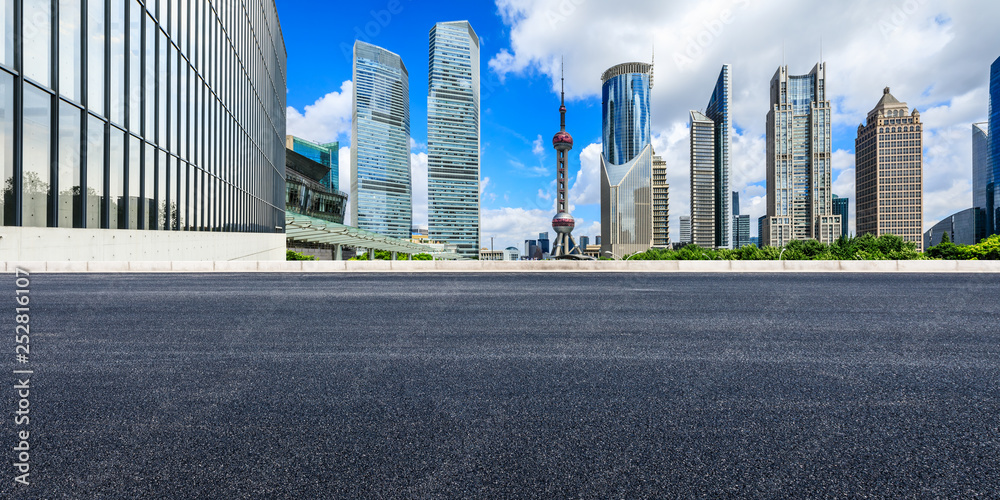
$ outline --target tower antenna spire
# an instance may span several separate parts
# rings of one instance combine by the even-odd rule
[[[561,98],[560,115],[561,131],[565,131],[565,117],[566,109],[565,105],[564,76],[564,57],[561,57]]]

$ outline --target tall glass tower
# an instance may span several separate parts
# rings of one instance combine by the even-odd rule
[[[412,224],[412,199],[409,143],[410,137],[408,75],[405,65],[397,54],[359,40],[354,45],[352,134],[353,144],[351,151],[352,170],[350,198],[354,224],[358,228],[401,239],[410,239]]]
[[[705,114],[714,124],[714,211],[715,224],[714,231],[715,247],[720,248],[733,248],[730,239],[730,153],[731,145],[729,107],[731,80],[731,65],[725,64],[722,68],[707,108]]]
[[[479,37],[467,21],[437,23],[430,31],[430,47],[428,97],[428,219],[429,239],[455,244],[460,255],[471,258],[478,255],[480,246],[480,61]]]
[[[650,122],[650,94],[653,83],[653,64],[632,62],[617,65],[605,71],[602,77],[602,125],[603,153],[601,157],[602,190],[601,195],[602,254],[610,253],[616,257],[647,250],[653,243],[652,178],[652,152]]]
[[[992,63],[991,69],[990,90],[989,125],[990,161],[992,168],[992,179],[990,193],[992,195],[991,212],[987,214],[987,228],[990,234],[1000,234],[1000,188],[996,185],[1000,183],[1000,57]]]
[[[789,75],[787,66],[780,67],[772,78],[770,86],[771,108],[767,115],[767,215],[760,240],[763,245],[782,246],[792,240],[814,239],[831,244],[840,234],[841,220],[832,212],[831,171],[831,106],[826,97],[825,78],[825,63],[818,63],[808,75],[795,76]]]
[[[987,186],[993,182],[989,137],[989,122],[973,124],[972,129],[973,161],[973,207],[983,209],[987,208]]]

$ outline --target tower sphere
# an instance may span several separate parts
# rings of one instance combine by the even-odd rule
[[[575,220],[573,216],[566,212],[560,212],[553,217],[552,224],[554,231],[559,234],[570,234],[573,230],[575,226]]]
[[[556,133],[552,140],[553,146],[557,149],[564,149],[568,150],[573,148],[573,139],[569,132],[561,131]]]

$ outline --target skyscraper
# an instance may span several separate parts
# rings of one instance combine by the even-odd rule
[[[715,86],[713,93],[704,113],[691,111],[691,194],[692,236],[695,244],[707,248],[731,248],[731,225],[729,179],[730,174],[729,157],[731,142],[729,131],[730,125],[728,109],[730,89],[730,65],[724,65]]]
[[[669,231],[669,184],[667,183],[666,168],[666,161],[660,156],[654,155],[652,159],[653,216],[653,231],[654,235],[653,246],[660,247],[666,247],[670,244]]]
[[[739,248],[750,244],[750,216],[747,214],[739,214],[731,217],[733,218],[733,248]]]
[[[993,62],[991,67],[989,121],[990,162],[992,169],[992,198],[991,211],[987,215],[987,227],[990,234],[1000,234],[1000,188],[996,185],[1000,183],[1000,57]]]
[[[732,215],[740,215],[740,210],[739,191],[732,191]]]
[[[788,75],[788,66],[780,67],[772,78],[770,86],[771,108],[767,115],[767,212],[760,241],[764,245],[781,246],[792,240],[816,239],[829,244],[839,235],[841,220],[832,213],[831,192],[831,106],[826,97],[825,78],[825,63],[818,63],[808,75],[796,76]]]
[[[849,235],[849,199],[838,197],[835,193],[832,197],[833,211],[834,215],[838,215],[841,216],[841,221],[840,236],[845,236]]]
[[[987,208],[987,188],[993,181],[989,137],[989,122],[972,124],[973,166],[973,198],[972,207],[983,209]]]
[[[871,234],[875,236],[893,234],[915,244],[918,250],[923,248],[922,213],[922,126],[918,110],[910,111],[906,104],[897,100],[886,87],[881,99],[868,114],[866,123],[859,125],[856,142],[856,163],[857,217],[856,230],[858,235]]]
[[[409,142],[410,134],[408,85],[408,73],[401,59],[397,54],[359,40],[354,44],[352,135],[351,161],[353,166],[350,199],[355,227],[395,238],[409,239],[412,222],[412,199]]]
[[[340,189],[339,180],[339,143],[335,142],[324,144],[320,144],[290,135],[286,136],[286,148],[304,156],[309,159],[325,166],[330,169],[320,182],[321,185],[332,192],[336,192]]]
[[[715,126],[712,120],[699,111],[690,111],[690,159],[691,179],[690,184],[691,196],[691,242],[704,248],[714,248],[716,242],[715,151]]]
[[[644,251],[652,246],[653,239],[652,186],[652,153],[650,122],[650,94],[653,83],[652,64],[633,62],[616,65],[602,74],[602,130],[603,153],[601,157],[601,196],[602,254],[610,253],[616,257]]]
[[[715,246],[719,248],[730,248],[730,209],[729,205],[730,185],[730,157],[731,141],[730,132],[729,101],[731,82],[731,66],[727,63],[722,68],[706,110],[705,114],[714,124],[714,143],[715,148],[714,163],[714,197],[715,229]]]
[[[684,244],[688,244],[692,242],[691,227],[691,216],[679,216],[679,242]]]
[[[437,23],[430,31],[428,102],[428,217],[429,235],[432,240],[456,244],[460,255],[471,258],[479,254],[480,242],[480,56],[479,38],[467,21]]]

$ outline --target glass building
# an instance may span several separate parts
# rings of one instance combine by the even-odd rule
[[[274,4],[191,0],[6,0],[4,6],[0,56],[0,171],[4,184],[0,209],[4,227],[76,229],[58,236],[96,244],[115,237],[113,230],[184,232],[283,233],[284,224],[284,159],[286,53]],[[202,236],[150,236],[142,238],[161,246],[160,258],[183,259],[180,249]],[[105,260],[99,250],[66,248],[64,256],[46,252],[45,258]],[[144,253],[119,246],[116,259],[143,260]]]
[[[767,141],[767,214],[760,239],[763,245],[782,246],[792,240],[815,239],[825,243],[832,243],[840,235],[841,219],[832,212],[831,106],[826,93],[825,63],[818,63],[808,75],[797,76],[789,75],[787,66],[779,67],[770,83],[771,108],[767,115],[766,135]]]
[[[648,63],[633,62],[616,65],[602,74],[602,129],[603,151],[601,158],[602,189],[601,196],[602,254],[610,253],[617,257],[643,251],[651,247],[653,243],[652,173],[652,152],[650,122],[650,94],[653,83],[653,65]]]
[[[986,225],[986,214],[984,210],[975,207],[957,212],[943,219],[926,232],[924,234],[924,248],[928,249],[941,243],[944,233],[948,233],[950,242],[959,245],[972,245],[978,243],[987,236]]]
[[[987,225],[989,234],[1000,234],[1000,189],[997,185],[1000,181],[1000,57],[991,65],[990,92],[989,123],[988,139],[990,144],[990,161],[992,172],[992,180],[989,187],[989,199],[987,205],[989,212],[987,216]]]
[[[351,160],[353,165],[350,198],[354,224],[358,228],[391,237],[409,240],[412,223],[412,199],[409,140],[410,134],[408,72],[400,57],[394,53],[359,40],[354,45],[353,86],[353,107]]]
[[[718,248],[733,248],[730,239],[730,209],[729,205],[730,183],[730,155],[731,143],[729,109],[731,66],[726,64],[722,68],[704,115],[714,123],[714,199],[713,204],[715,225],[714,230],[714,245]]]
[[[290,149],[286,153],[286,190],[285,206],[287,212],[299,214],[343,225],[347,199],[347,194],[337,191],[331,191],[323,182],[329,175],[330,167]]]
[[[430,31],[430,47],[428,97],[428,223],[430,239],[457,245],[460,256],[471,258],[479,255],[480,243],[480,64],[479,38],[467,21],[437,23]]]
[[[834,194],[832,197],[833,211],[834,215],[839,215],[841,218],[840,234],[837,236],[849,236],[849,198],[841,198]]]
[[[329,169],[319,183],[328,190],[335,192],[340,189],[339,176],[339,143],[335,142],[324,144],[320,144],[290,135],[286,137],[286,148],[307,158],[323,165]]]

